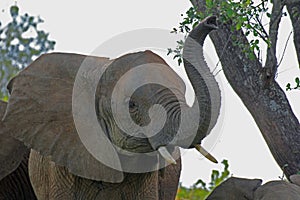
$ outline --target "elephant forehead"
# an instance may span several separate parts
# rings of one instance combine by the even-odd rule
[[[181,78],[172,70],[162,58],[150,51],[146,51],[144,52],[140,52],[127,55],[118,58],[112,63],[108,66],[107,73],[109,75],[103,76],[105,77],[109,76],[110,81],[104,81],[100,84],[109,84],[109,88],[113,89],[114,91],[126,96],[131,96],[132,93],[139,88],[146,85],[160,85],[164,88],[168,88],[174,92],[176,91],[181,94],[185,94],[185,85]],[[157,89],[157,87],[150,87],[145,88],[145,92],[155,92]]]
[[[182,87],[183,83],[179,78],[179,77],[170,67],[163,64],[153,63],[148,63],[150,64],[145,64],[135,67],[128,72],[124,78],[125,83],[126,82],[141,83],[152,83],[165,84],[174,85],[174,86],[178,85],[178,87]]]
[[[160,69],[158,68],[162,68],[157,64],[156,67],[148,68],[144,66],[139,67],[139,69],[135,69],[131,70],[120,78],[114,87],[115,92],[118,92],[125,96],[130,96],[139,89],[144,88],[141,90],[139,90],[139,93],[144,96],[153,95],[163,90],[168,89],[179,95],[185,95],[185,85],[176,73],[171,70],[171,68]]]

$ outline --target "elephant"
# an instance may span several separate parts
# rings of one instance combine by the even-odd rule
[[[35,200],[36,198],[32,187],[29,179],[28,168],[29,149],[19,141],[7,134],[5,128],[0,121],[0,167],[1,165],[0,174],[0,200],[22,200]],[[4,114],[7,104],[6,102],[0,101],[0,118],[2,118]]]
[[[215,188],[212,192],[206,199],[209,200],[238,200],[246,200],[253,199],[254,195],[254,191],[261,185],[262,181],[263,180],[257,179],[246,179],[234,177],[231,177],[225,181]]]
[[[283,199],[296,200],[300,199],[300,186],[295,183],[290,183],[282,180],[272,181],[266,183],[262,186],[262,180],[258,179],[247,179],[243,178],[231,177],[222,183],[216,188],[214,190],[206,199],[209,200],[240,200],[244,199],[247,200],[281,200]]]
[[[289,177],[291,182],[295,184],[300,186],[300,174],[295,174],[293,175],[292,175]]]
[[[263,185],[256,190],[254,194],[254,199],[257,200],[279,200],[284,199],[295,200],[300,199],[300,185],[293,184],[285,181],[278,180],[276,181],[271,181]]]
[[[10,81],[8,85],[10,96],[5,115],[2,120],[11,136],[22,142],[31,150],[29,158],[29,175],[35,193],[38,199],[86,199],[137,200],[141,199],[162,200],[175,199],[181,168],[179,147],[188,149],[195,148],[215,163],[217,161],[201,147],[201,141],[208,135],[217,122],[221,104],[221,98],[219,86],[213,75],[210,71],[203,57],[203,44],[206,37],[210,32],[217,29],[216,17],[210,16],[201,21],[190,33],[186,40],[183,51],[183,59],[185,68],[195,93],[194,105],[190,106],[185,102],[185,85],[183,81],[161,57],[149,50],[124,55],[115,59],[67,53],[52,53],[42,55]]]

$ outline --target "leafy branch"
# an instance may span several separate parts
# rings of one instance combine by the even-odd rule
[[[18,6],[10,6],[10,15],[12,19],[9,23],[4,26],[0,23],[0,99],[7,100],[8,96],[6,89],[6,84],[19,70],[23,69],[27,66],[36,58],[43,53],[47,52],[54,49],[55,42],[48,39],[49,34],[44,31],[39,29],[38,25],[44,22],[40,17],[29,16],[31,15],[27,14],[20,15]]]
[[[271,46],[268,34],[264,27],[263,16],[270,18],[271,14],[269,12],[268,4],[268,0],[262,0],[260,3],[256,4],[251,0],[242,0],[238,1],[232,0],[225,1],[221,0],[206,0],[206,7],[207,9],[203,12],[199,12],[197,8],[193,7],[189,8],[184,17],[182,13],[183,18],[182,22],[180,22],[178,27],[173,29],[170,33],[182,33],[185,35],[184,40],[192,28],[194,27],[202,20],[206,17],[212,15],[212,13],[216,13],[219,22],[221,26],[227,24],[231,24],[231,31],[243,31],[247,37],[248,35],[250,48],[249,50],[249,46],[245,46],[244,43],[234,36],[231,38],[234,42],[234,44],[240,47],[249,57],[254,59],[256,55],[252,52],[259,53],[260,49],[260,40],[264,41],[267,46]],[[174,49],[168,49],[168,55],[172,54],[174,59],[177,59],[179,66],[182,62],[182,53],[183,45],[184,41],[179,41],[181,42],[177,42],[177,47]]]

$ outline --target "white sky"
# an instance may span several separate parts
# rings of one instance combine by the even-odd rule
[[[189,1],[159,0],[146,1],[142,0],[113,1],[93,0],[78,1],[64,0],[65,1],[53,0],[49,1],[33,0],[16,1],[21,13],[28,13],[35,16],[40,15],[46,22],[40,27],[50,33],[50,38],[57,42],[55,52],[71,52],[85,54],[89,54],[100,45],[114,36],[131,30],[150,28],[157,28],[170,30],[178,25],[181,18],[180,14],[185,12],[191,5]],[[217,142],[207,142],[203,143],[218,160],[228,159],[231,173],[235,176],[253,178],[261,178],[265,181],[278,178],[282,173],[271,155],[261,135],[250,114],[244,107],[239,98],[233,91],[221,71],[217,77],[222,88],[223,104],[222,116],[217,128],[209,138],[213,141],[217,138]],[[224,167],[220,164],[213,164],[204,159],[195,150],[189,150],[183,154],[183,169],[181,175],[181,182],[186,186],[191,185],[201,178],[206,181],[210,178],[211,169],[221,169]],[[295,76],[300,76],[295,54],[293,52],[292,38],[288,46],[286,55],[279,69],[279,75],[278,80],[284,89],[287,82],[294,80]],[[280,28],[279,54],[282,55],[282,49],[288,34],[291,29],[288,18],[281,21],[284,28]],[[8,20],[9,6],[15,4],[15,1],[7,0],[1,0],[0,5],[0,21]],[[205,44],[206,58],[211,61],[211,66],[214,67],[218,61],[212,45],[207,39]],[[287,94],[289,98],[295,113],[300,116],[300,106],[296,104],[296,98],[299,97],[299,91],[292,91]],[[164,51],[160,49],[159,52],[177,70],[176,63],[166,56]],[[151,49],[157,49],[157,46],[153,45]]]

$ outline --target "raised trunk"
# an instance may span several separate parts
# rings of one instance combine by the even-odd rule
[[[200,144],[202,139],[208,134],[215,124],[217,120],[219,114],[220,106],[220,91],[217,83],[214,77],[211,73],[204,59],[203,52],[203,44],[206,37],[215,27],[215,17],[209,17],[201,22],[189,35],[186,40],[183,51],[183,57],[185,69],[193,87],[195,94],[195,100],[192,108],[188,108],[187,115],[189,119],[196,119],[200,116],[199,122],[200,123],[193,124],[197,126],[197,133],[190,146],[190,147],[194,147],[195,144]],[[198,113],[193,111],[198,110]],[[199,115],[199,116],[192,116],[194,115]]]

